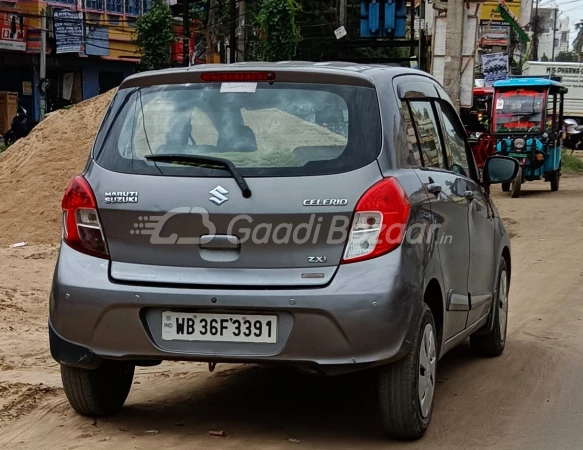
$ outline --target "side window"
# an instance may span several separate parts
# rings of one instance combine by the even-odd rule
[[[430,101],[415,101],[410,102],[411,113],[417,132],[419,139],[419,143],[424,165],[426,167],[445,168],[440,138],[438,131],[438,123],[434,115],[432,105]]]
[[[419,145],[413,124],[409,107],[407,102],[403,102],[401,110],[402,110],[403,116],[402,130],[399,137],[399,140],[405,139],[404,145],[399,146],[399,148],[405,148],[406,144],[406,153],[401,156],[401,159],[406,159],[404,165],[411,167],[421,167],[422,165]]]
[[[469,176],[469,171],[468,160],[466,152],[466,142],[464,138],[463,131],[455,114],[449,105],[441,103],[439,109],[441,113],[443,128],[443,132],[448,162],[448,169],[464,176]]]

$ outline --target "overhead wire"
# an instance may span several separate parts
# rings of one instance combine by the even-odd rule
[[[551,6],[559,7],[575,3],[582,3],[583,1],[583,0],[569,0],[560,3],[553,0],[547,0],[540,3],[539,6],[543,5],[546,7],[548,1],[548,6],[553,7]]]
[[[133,51],[126,49],[119,48],[108,46],[101,46],[92,42],[93,41],[106,41],[110,42],[112,40],[108,38],[88,38],[88,36],[81,36],[83,44],[98,48],[112,50],[133,55],[137,55],[137,51]],[[62,33],[62,36],[79,38],[79,35],[68,33]],[[31,26],[27,26],[27,29],[42,32],[43,29]],[[182,52],[171,52],[172,55],[180,53]],[[70,52],[73,53],[79,53],[77,52]],[[43,30],[46,32],[49,30]]]
[[[58,11],[67,11],[88,14],[105,14],[109,16],[119,17],[121,18],[114,23],[107,19],[93,19],[86,17],[82,17],[83,22],[89,22],[93,24],[103,23],[103,27],[115,27],[117,23],[134,23],[139,19],[140,15],[134,15],[130,14],[104,10],[103,11],[87,10],[82,10],[80,11],[66,8]],[[36,13],[32,13],[0,8],[0,13],[12,14],[35,19],[41,19],[43,15]],[[218,25],[228,25],[236,21],[245,16],[245,13],[237,15],[232,21],[230,18],[226,21],[219,21],[213,25],[206,25],[198,28],[203,29]],[[60,22],[65,23],[77,23],[78,19],[64,19],[56,19]],[[211,8],[213,9],[218,8],[218,6]]]
[[[80,20],[70,19],[53,19],[53,21],[67,23],[72,23],[77,24],[82,21],[83,26],[91,27],[92,25],[104,28],[116,29],[118,31],[126,29],[114,25],[104,26],[98,25],[89,19],[84,18]],[[246,14],[243,13],[228,21],[219,21],[212,25],[207,25],[189,30],[193,33],[200,33],[207,29],[218,25],[219,26],[229,25],[236,22]],[[86,36],[82,36],[84,43],[97,48],[107,49],[135,55],[137,52],[126,49],[122,49],[109,46],[100,46],[88,41]],[[35,27],[28,25],[24,25],[25,29],[42,32],[52,32],[52,30]],[[22,16],[29,18],[43,18],[40,14],[23,13]],[[91,41],[112,41],[109,37],[107,38],[91,38]],[[64,36],[69,37],[79,37],[79,35],[70,33],[60,33]],[[171,55],[179,54],[183,54],[180,52],[172,52]],[[9,11],[0,9],[0,13],[4,13]],[[11,22],[5,19],[3,21],[10,24]],[[14,13],[12,10],[10,13]]]
[[[54,21],[62,23],[72,23],[76,24],[82,22],[83,26],[88,27],[95,26],[101,28],[105,28],[116,31],[125,31],[127,28],[120,27],[119,24],[112,23],[108,20],[94,20],[84,16],[82,19],[51,19]],[[234,19],[228,18],[228,20],[218,21],[214,24],[203,25],[195,28],[191,28],[191,33],[203,33],[207,30],[216,26],[226,26],[239,21],[241,17],[245,17],[245,12],[236,16]],[[116,48],[109,46],[100,46],[88,41],[87,36],[83,36],[84,43],[97,48],[107,49],[134,55],[137,53],[127,49]],[[0,9],[0,13],[17,14],[27,18],[42,19],[42,14],[26,13],[12,10]],[[332,35],[328,37],[316,36],[306,36],[302,37],[302,41],[306,42],[313,41],[336,41],[335,37]],[[79,11],[68,9],[72,12],[103,14],[110,14],[117,15],[118,13],[107,11]],[[329,27],[330,24],[322,24],[300,25],[301,29]],[[137,15],[134,20],[126,15],[124,19],[120,19],[118,23],[135,23],[138,18]],[[52,32],[53,30],[46,29],[25,25],[26,30]],[[111,38],[103,38],[93,37],[90,41],[111,41]],[[61,33],[61,35],[69,37],[79,37],[77,34]],[[259,42],[261,40],[247,39],[248,43]],[[245,24],[245,28],[249,29],[253,26]],[[217,9],[223,7],[220,5],[213,7]],[[10,23],[6,19],[5,22]],[[178,54],[173,52],[172,54]]]

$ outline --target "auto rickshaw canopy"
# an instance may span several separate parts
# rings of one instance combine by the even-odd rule
[[[510,88],[508,89],[517,88],[524,88],[545,87],[549,89],[551,94],[560,93],[565,94],[568,92],[568,88],[558,81],[549,78],[537,77],[517,77],[496,81],[493,86],[495,90]]]

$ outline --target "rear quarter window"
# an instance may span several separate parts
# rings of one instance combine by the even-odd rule
[[[153,154],[192,154],[218,157],[230,160],[246,176],[300,176],[339,173],[357,169],[374,161],[378,156],[381,146],[381,128],[377,97],[374,88],[331,85],[282,83],[259,83],[253,92],[225,92],[220,83],[202,83],[185,85],[158,86],[120,90],[109,123],[104,124],[95,157],[98,164],[114,171],[138,174],[188,176],[223,176],[224,172],[216,169],[146,161],[146,156]]]

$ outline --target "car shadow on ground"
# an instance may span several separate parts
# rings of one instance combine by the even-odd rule
[[[365,440],[369,442],[382,442],[386,440],[380,431],[375,392],[376,370],[329,378],[312,376],[300,374],[289,368],[270,366],[243,366],[226,372],[218,372],[203,380],[200,375],[189,379],[166,379],[146,400],[142,395],[139,402],[130,401],[120,414],[105,421],[111,425],[132,433],[143,433],[149,426],[161,433],[206,433],[210,430],[224,430],[231,436],[251,433],[278,439],[296,438],[300,439],[333,437],[339,441]],[[482,361],[472,355],[468,344],[464,344],[448,353],[440,362],[438,371],[437,404],[435,414],[439,414],[440,384],[456,378],[456,373]]]
[[[517,200],[521,198],[542,197],[542,196],[551,195],[556,195],[556,193],[551,191],[549,185],[548,189],[542,189],[544,188],[536,189],[525,189],[521,190],[520,195],[520,196]]]

